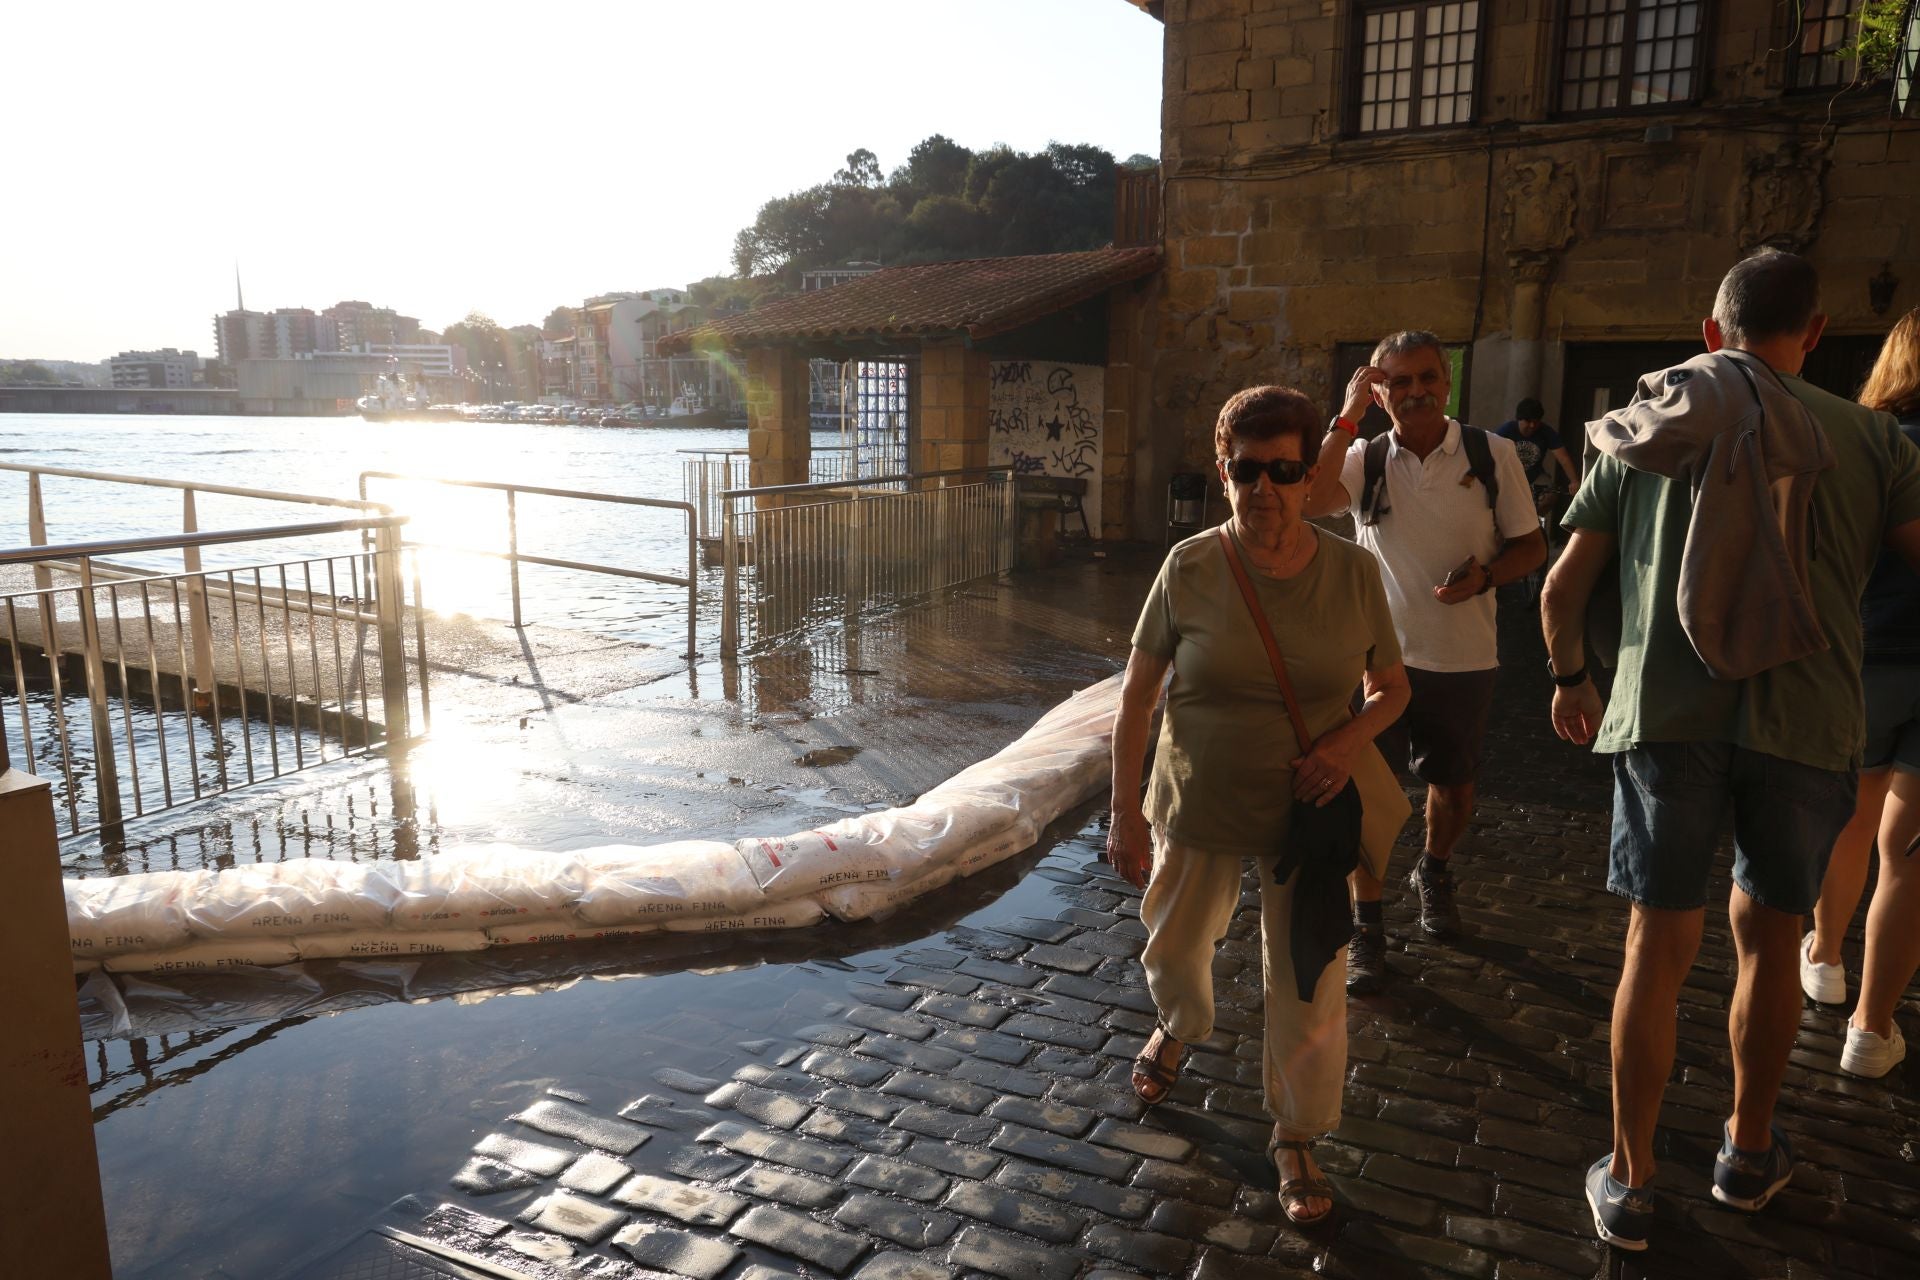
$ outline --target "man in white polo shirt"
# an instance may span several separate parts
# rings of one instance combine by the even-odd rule
[[[1344,456],[1341,467],[1321,466],[1305,507],[1311,517],[1354,511],[1357,541],[1377,555],[1413,693],[1406,713],[1378,742],[1391,763],[1403,749],[1408,770],[1427,784],[1425,851],[1409,878],[1419,898],[1421,928],[1433,937],[1449,937],[1459,927],[1449,860],[1472,817],[1476,779],[1498,662],[1493,588],[1523,578],[1544,561],[1546,549],[1523,466],[1512,443],[1447,417],[1451,373],[1439,339],[1428,331],[1395,332],[1377,345],[1369,365],[1355,372],[1323,445],[1323,457]],[[1386,979],[1380,905],[1382,884],[1361,869],[1351,879],[1356,924],[1349,952],[1349,989],[1358,995],[1377,991]],[[1379,403],[1393,420],[1392,431],[1372,442],[1358,441],[1358,422],[1370,403]]]

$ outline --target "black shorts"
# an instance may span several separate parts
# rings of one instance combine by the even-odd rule
[[[1406,667],[1412,695],[1405,713],[1378,737],[1377,744],[1390,765],[1398,767],[1400,762],[1421,781],[1438,786],[1458,786],[1474,781],[1481,763],[1483,743],[1493,698],[1497,668],[1463,672],[1436,672]]]

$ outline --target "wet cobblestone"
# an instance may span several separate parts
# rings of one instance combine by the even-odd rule
[[[1875,1083],[1837,1073],[1844,1014],[1810,1008],[1782,1096],[1780,1120],[1802,1157],[1792,1183],[1762,1215],[1740,1215],[1710,1200],[1710,1169],[1732,1085],[1724,1028],[1734,955],[1724,916],[1710,913],[1700,963],[1680,997],[1680,1055],[1659,1138],[1661,1208],[1652,1251],[1629,1259],[1595,1242],[1580,1173],[1609,1143],[1608,1019],[1626,912],[1603,888],[1609,789],[1604,765],[1545,734],[1545,695],[1524,636],[1507,624],[1509,646],[1481,806],[1458,865],[1464,936],[1442,945],[1418,936],[1403,891],[1386,898],[1392,985],[1350,1005],[1351,1054],[1343,1124],[1316,1149],[1340,1204],[1331,1227],[1305,1234],[1287,1224],[1274,1197],[1261,1098],[1256,886],[1250,880],[1218,965],[1220,1019],[1164,1105],[1146,1110],[1127,1085],[1128,1063],[1153,1023],[1139,968],[1138,896],[1093,859],[1097,829],[1039,861],[1057,910],[948,932],[849,976],[836,1019],[792,1026],[726,1080],[663,1070],[594,1105],[535,1098],[518,1116],[529,1132],[486,1137],[451,1189],[469,1200],[431,1218],[503,1268],[513,1254],[502,1220],[541,1206],[529,1223],[574,1237],[577,1274],[631,1280],[607,1233],[641,1264],[702,1280],[821,1274],[871,1280],[1058,1280],[1462,1277],[1468,1280],[1758,1276],[1860,1280],[1920,1275],[1920,1110],[1907,1069]],[[613,1152],[636,1132],[674,1146],[665,1163],[685,1181],[639,1174],[605,1190]]]

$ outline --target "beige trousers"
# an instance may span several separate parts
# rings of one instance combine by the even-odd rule
[[[1311,1004],[1299,1001],[1289,949],[1292,887],[1274,883],[1272,857],[1255,858],[1260,880],[1265,1034],[1263,1052],[1265,1106],[1278,1125],[1297,1136],[1324,1133],[1338,1128],[1347,1054],[1345,958],[1344,948],[1322,970]],[[1171,843],[1156,829],[1153,871],[1140,911],[1149,938],[1141,959],[1162,1026],[1183,1044],[1195,1044],[1213,1034],[1215,1013],[1212,965],[1217,945],[1225,938],[1241,893],[1245,859]]]

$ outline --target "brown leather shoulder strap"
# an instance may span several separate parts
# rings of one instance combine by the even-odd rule
[[[1222,548],[1248,610],[1263,642],[1289,714],[1300,751],[1304,755],[1313,745],[1302,715],[1282,656],[1263,610],[1260,606],[1255,589],[1242,563],[1227,526],[1223,523],[1218,529]]]

